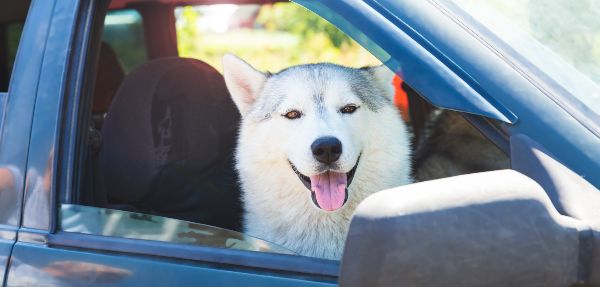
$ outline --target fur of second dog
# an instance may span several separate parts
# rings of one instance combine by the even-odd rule
[[[244,210],[244,229],[247,234],[281,245],[302,255],[339,260],[343,251],[344,242],[352,214],[359,203],[372,193],[411,182],[409,135],[398,110],[393,104],[392,72],[384,66],[355,69],[332,64],[310,64],[291,67],[275,74],[260,72],[242,60],[232,55],[226,55],[223,59],[225,81],[232,97],[242,116],[236,153],[236,167],[240,177]]]

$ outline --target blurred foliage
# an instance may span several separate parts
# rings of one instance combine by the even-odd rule
[[[275,72],[292,65],[320,62],[330,62],[355,67],[381,64],[377,59],[330,23],[313,13],[294,3],[278,3],[270,5],[264,5],[259,8],[256,20],[251,28],[232,29],[224,33],[215,33],[199,31],[196,24],[202,15],[192,7],[185,7],[178,13],[177,26],[177,31],[179,52],[182,57],[188,57],[200,59],[221,70],[221,59],[224,54],[231,53],[241,57],[260,70]]]
[[[196,24],[199,17],[199,14],[191,6],[187,6],[183,8],[183,9],[177,22],[177,36],[178,48],[181,55],[181,51],[186,51],[188,53],[192,53],[196,52],[196,43],[202,42],[201,35],[198,31]]]
[[[299,5],[282,3],[262,7],[257,22],[263,25],[267,30],[274,31],[287,31],[306,39],[314,37],[326,36],[334,47],[339,48],[344,44],[352,44],[352,40],[345,34],[327,21],[303,7]]]

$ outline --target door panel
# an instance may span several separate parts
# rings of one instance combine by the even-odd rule
[[[0,226],[0,281],[5,277],[5,272],[8,261],[9,256],[11,252],[12,247],[15,241],[16,228],[7,226]]]
[[[296,274],[295,278],[286,278],[286,275],[263,272],[235,270],[224,266],[212,266],[173,261],[164,258],[154,257],[131,256],[119,254],[104,254],[73,250],[68,250],[31,244],[20,244],[15,247],[7,286],[165,286],[298,286],[335,286],[335,283],[318,282],[300,278]]]

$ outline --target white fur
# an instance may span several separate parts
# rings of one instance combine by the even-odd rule
[[[241,124],[236,154],[237,166],[243,191],[242,196],[245,210],[244,223],[246,233],[281,245],[302,255],[340,260],[350,220],[354,210],[361,201],[374,192],[409,183],[410,163],[409,135],[398,111],[389,100],[375,112],[368,108],[351,89],[348,81],[343,74],[336,74],[334,69],[327,70],[327,80],[321,82],[309,81],[311,69],[297,69],[271,78],[257,71],[235,56],[225,56],[224,61],[224,75],[229,90],[243,117]],[[310,193],[291,168],[288,160],[292,162],[302,174],[309,176],[317,173],[318,162],[313,158],[310,148],[312,141],[323,136],[335,136],[342,142],[343,152],[339,160],[341,171],[348,172],[355,164],[360,153],[360,161],[354,178],[349,187],[348,202],[341,208],[332,212],[323,211],[313,204]],[[373,68],[372,75],[377,76],[375,93],[387,93],[387,97],[393,97],[392,74],[386,67]],[[324,113],[317,114],[313,95],[315,91],[323,91]],[[350,103],[360,105],[359,109],[353,114],[342,114],[338,112],[340,108]],[[291,109],[302,111],[302,118],[291,120],[281,116]],[[269,102],[275,97],[281,97],[278,107],[275,111],[269,111]],[[366,71],[354,70],[360,74]]]

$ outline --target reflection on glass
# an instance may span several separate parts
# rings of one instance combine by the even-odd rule
[[[469,0],[445,0],[457,5],[461,9],[498,36],[512,48],[545,73],[559,83],[593,112],[600,116],[600,1],[585,0],[577,1],[551,0],[491,0],[487,1]]]
[[[132,275],[132,271],[124,269],[96,263],[69,260],[52,262],[41,270],[55,278],[60,279],[77,284],[83,282],[111,283],[119,281]]]
[[[510,23],[537,40],[558,54],[575,67],[600,84],[600,2],[585,0],[575,1],[553,0],[508,0],[477,1],[471,0],[455,0],[462,8],[479,19],[483,19],[483,14],[494,13],[506,18]]]
[[[294,253],[280,246],[233,231],[207,225],[140,213],[68,204],[61,204],[60,226],[63,231],[108,236],[188,244],[222,248],[228,248],[244,250],[290,254]]]
[[[12,166],[6,167],[0,167],[0,224],[4,224],[15,225],[18,223],[18,210],[16,213],[15,207],[18,202],[16,184],[16,180],[20,178],[20,172],[17,168]]]

